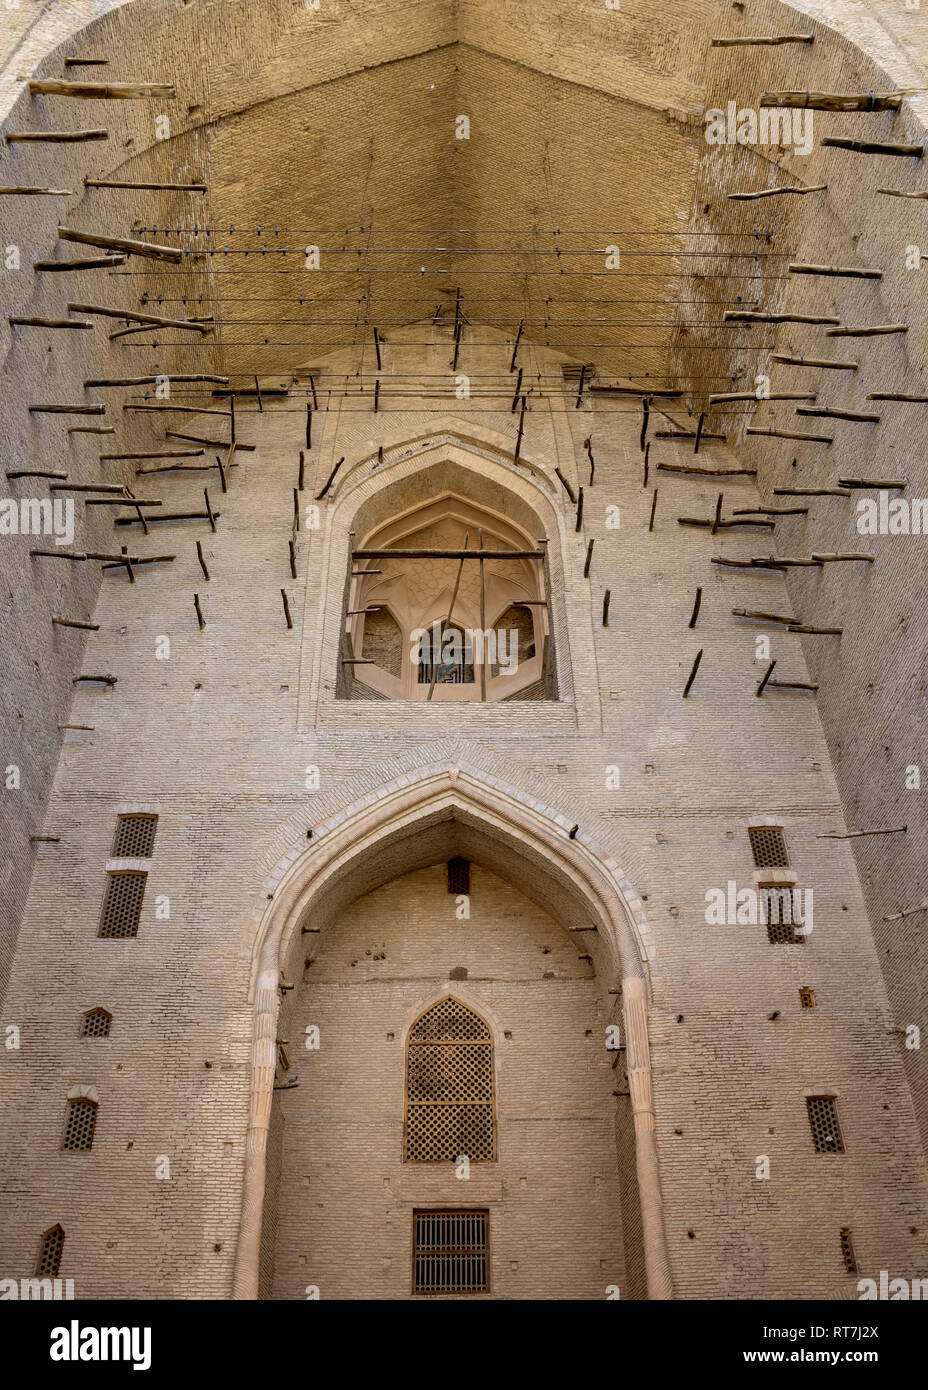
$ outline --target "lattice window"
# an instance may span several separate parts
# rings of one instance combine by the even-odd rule
[[[851,1231],[845,1228],[840,1231],[840,1241],[844,1266],[847,1273],[853,1274],[858,1272],[858,1268]]]
[[[96,1038],[109,1036],[112,1017],[107,1011],[101,1008],[95,1008],[84,1013],[81,1023],[80,1036],[84,1038]]]
[[[488,1211],[462,1210],[458,1211],[414,1211],[414,1293],[465,1293],[486,1292],[488,1288]]]
[[[748,832],[756,867],[789,867],[789,859],[782,828],[778,827],[763,826],[750,828]]]
[[[798,895],[800,891],[791,884],[763,884],[758,891],[759,899],[767,929],[768,941],[773,944],[802,944],[806,939],[804,924],[794,919],[793,906],[801,901]]]
[[[99,936],[110,938],[129,938],[137,936],[139,921],[147,876],[143,871],[111,872],[107,877],[107,886],[100,926]]]
[[[830,1096],[807,1097],[807,1105],[815,1152],[833,1154],[846,1152],[838,1121],[835,1097]]]
[[[63,1145],[64,1150],[88,1151],[92,1148],[97,1114],[97,1103],[87,1098],[83,1097],[69,1100]]]
[[[453,623],[444,622],[427,629],[419,641],[418,658],[418,684],[430,684],[436,663],[435,683],[439,685],[454,684],[473,684],[475,680],[473,642],[470,634]]]
[[[813,1008],[816,1006],[815,993],[813,989],[809,987],[800,987],[799,990],[800,1003],[802,1008]]]
[[[112,855],[115,858],[135,858],[146,859],[152,856],[158,816],[151,814],[134,814],[118,816]]]
[[[495,1157],[495,1111],[493,1041],[489,1027],[477,1014],[451,996],[430,1007],[413,1026],[408,1036],[404,1160],[424,1162],[456,1161],[464,1155],[472,1161],[492,1161]]]
[[[447,862],[448,882],[448,893],[456,895],[469,894],[470,890],[469,883],[469,872],[470,866],[469,861],[459,857],[455,857]]]
[[[61,1226],[56,1225],[42,1235],[41,1246],[36,1268],[36,1277],[58,1277],[64,1244],[65,1234]]]

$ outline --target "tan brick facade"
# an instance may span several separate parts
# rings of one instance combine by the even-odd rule
[[[135,575],[29,556],[30,537],[0,536],[6,685],[0,769],[19,767],[20,787],[3,789],[3,1030],[2,1068],[5,1274],[32,1274],[43,1231],[65,1228],[62,1270],[80,1297],[229,1298],[410,1298],[412,1211],[446,1204],[490,1211],[490,1298],[720,1298],[815,1297],[850,1288],[838,1235],[851,1228],[861,1273],[926,1274],[925,1067],[904,1031],[926,1021],[923,917],[886,920],[920,902],[925,816],[905,777],[923,741],[924,537],[859,537],[851,499],[822,498],[769,533],[685,529],[677,520],[771,502],[773,487],[832,487],[839,476],[905,474],[909,499],[926,494],[917,405],[881,404],[879,426],[828,421],[829,451],[743,434],[743,426],[798,428],[791,402],[708,413],[702,461],[759,470],[757,479],[657,471],[693,463],[693,440],[656,439],[655,430],[692,428],[707,391],[751,389],[755,376],[859,410],[871,391],[920,391],[925,298],[903,265],[923,204],[877,195],[875,186],[916,187],[922,174],[819,145],[808,158],[705,145],[702,111],[776,87],[852,90],[924,84],[913,20],[841,31],[767,0],[742,18],[699,4],[674,17],[649,2],[632,13],[498,3],[300,7],[131,0],[90,23],[80,4],[43,8],[34,34],[7,33],[5,129],[107,124],[105,146],[6,146],[4,181],[74,189],[72,200],[0,198],[0,248],[21,247],[23,269],[2,279],[4,466],[67,470],[70,481],[124,480],[174,511],[202,510],[205,483],[219,522],[115,529],[111,509],[78,507],[74,550],[176,555]],[[462,496],[547,544],[549,641],[558,697],[487,704],[388,700],[345,677],[344,617],[352,540],[445,493]],[[450,1169],[401,1162],[405,1032],[426,1003],[454,989],[491,1024],[496,1058],[499,1157],[460,1181]],[[238,398],[235,468],[144,480],[99,453],[177,448],[164,429],[227,439],[227,417],[123,412],[145,389],[82,389],[85,378],[161,372],[250,373],[290,394]],[[803,944],[772,945],[763,925],[707,922],[707,891],[756,885],[748,827],[783,826],[796,885],[814,890],[815,926]],[[171,139],[156,140],[149,106],[29,98],[16,74],[61,75],[63,55],[119,51],[118,77],[175,82]],[[138,307],[144,293],[167,315],[222,313],[218,334],[193,348],[188,334],[107,340],[119,323],[97,319],[92,335],[5,327],[5,315],[58,316],[69,300]],[[31,261],[84,250],[56,248],[56,222],[190,246],[185,279],[135,258],[119,273],[32,274]],[[821,326],[721,327],[722,307],[742,301],[857,322],[907,322],[904,337],[830,340]],[[595,362],[599,381],[682,380],[686,397],[652,413],[649,485],[643,486],[640,399],[576,393],[577,363]],[[685,256],[636,264],[634,228],[699,227],[688,249],[744,246],[748,263],[722,275]],[[137,938],[98,937],[107,871],[148,872]],[[921,139],[919,99],[896,116],[823,114],[815,133]],[[383,250],[374,290],[326,267],[375,231],[381,248],[422,246],[428,274]],[[875,564],[746,573],[710,560],[866,549]],[[814,52],[709,49],[708,35],[808,26]],[[65,418],[30,414],[31,403],[104,400],[116,436],[67,436]],[[82,177],[207,179],[208,197],[83,190]],[[158,814],[151,860],[112,860],[117,815]],[[835,1095],[846,1153],[814,1153],[805,1098]],[[768,179],[829,183],[827,196],[729,204],[724,194]],[[61,1150],[68,1095],[99,1097],[92,1152]],[[788,259],[883,267],[882,282],[789,279]],[[624,253],[619,286],[570,256],[612,227]],[[472,861],[471,919],[456,919],[442,865],[456,853]],[[845,628],[840,642],[732,616],[734,606]],[[856,358],[853,377],[770,364],[770,352]],[[454,227],[483,228],[499,259],[438,252]],[[529,401],[518,459],[510,356],[524,315],[518,360]],[[757,637],[769,637],[778,678],[821,687],[754,695],[769,661]],[[459,284],[466,319],[455,373],[448,313]],[[97,1006],[113,1015],[107,1038],[80,1037],[81,1016]],[[321,244],[323,275],[297,274],[308,241]],[[848,830],[905,825],[905,835],[843,841]],[[100,624],[87,635],[50,624],[60,613]],[[305,454],[300,531],[291,530],[301,448]],[[611,294],[652,301],[636,313],[608,307]],[[201,387],[174,386],[171,400],[206,403]],[[369,295],[380,319],[382,368],[376,366]],[[306,512],[343,458],[313,526]],[[116,675],[112,687],[71,684],[88,672]],[[305,449],[310,370],[319,396]],[[277,1038],[286,1038],[290,1071],[274,1071]],[[458,113],[471,114],[471,140],[453,139]],[[585,488],[582,525],[566,492]],[[606,1048],[613,1022],[629,1052]]]

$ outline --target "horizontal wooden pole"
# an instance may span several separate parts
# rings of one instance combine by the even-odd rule
[[[908,324],[885,324],[862,327],[852,327],[844,326],[828,329],[826,333],[827,337],[863,337],[902,333],[908,333]]]
[[[774,487],[773,491],[774,495],[793,496],[850,496],[849,490],[843,488],[817,489],[809,489],[785,487],[779,488]]]
[[[176,88],[170,84],[148,83],[102,83],[74,81],[63,79],[29,80],[29,89],[32,95],[53,95],[83,99],[95,99],[104,100],[119,99],[126,100],[152,98],[173,99],[176,95]]]
[[[41,131],[25,131],[8,133],[5,137],[6,143],[33,142],[69,143],[104,140],[109,138],[108,130],[94,129],[92,130],[39,132]]]
[[[849,478],[839,477],[839,484],[842,488],[855,489],[906,489],[908,480],[902,479],[886,479],[880,480],[857,478]]]
[[[67,433],[83,433],[104,435],[108,435],[116,433],[116,426],[110,426],[102,427],[100,426],[73,426],[67,428]]]
[[[907,191],[885,188],[877,188],[877,193],[884,195],[920,200],[928,199],[928,191]]]
[[[786,365],[795,365],[826,369],[843,370],[857,370],[859,363],[829,359],[807,358],[780,353],[773,353],[770,360]]]
[[[708,395],[708,406],[724,403],[746,401],[753,401],[759,404],[766,400],[772,401],[807,400],[816,400],[816,393],[773,393],[764,397],[759,397],[755,391],[748,392],[722,393]]]
[[[827,190],[828,184],[804,186],[784,186],[764,189],[755,191],[730,193],[726,196],[731,200],[745,201],[789,194],[805,195],[814,192]]]
[[[0,196],[18,195],[23,196],[73,196],[72,192],[68,190],[52,189],[34,186],[5,186],[0,188]]]
[[[880,269],[834,266],[797,262],[791,262],[788,267],[789,273],[846,278],[874,279],[879,280],[883,278],[883,273]]]
[[[67,472],[62,472],[47,470],[15,470],[13,471],[7,471],[5,476],[9,480],[17,479],[27,477],[66,480],[68,476]]]
[[[830,316],[813,315],[807,315],[783,312],[779,313],[747,311],[726,311],[723,316],[723,322],[760,322],[781,323],[786,322],[805,323],[819,325],[839,325],[841,320]]]
[[[56,625],[86,630],[96,631],[99,630],[99,625],[88,621],[72,620],[59,617],[52,617],[52,623]]]
[[[811,45],[814,41],[814,34],[789,33],[781,35],[763,35],[713,37],[710,42],[712,47],[759,46],[776,46],[794,44],[802,44]]]
[[[87,304],[68,304],[68,312],[85,313],[147,324],[184,329],[204,333],[209,331],[208,326],[185,320],[177,320],[159,316],[142,314],[132,311]]]
[[[846,410],[841,408],[825,407],[797,407],[795,414],[801,416],[836,419],[864,423],[878,423],[881,418],[879,414]]]
[[[7,322],[11,326],[32,326],[56,329],[90,330],[94,326],[86,321],[70,319],[49,319],[26,317],[10,317]]]
[[[747,476],[756,477],[757,470],[748,468],[703,467],[661,463],[657,465],[657,471],[663,471],[687,474],[713,476]]]
[[[160,404],[131,404],[127,403],[121,408],[126,412],[156,412],[169,411],[197,415],[220,416],[228,418],[232,417],[232,412],[213,408]]]
[[[153,452],[136,452],[115,454],[103,454],[99,456],[101,461],[119,461],[142,460],[164,458],[182,458],[203,456],[205,449],[193,450],[172,450]]]
[[[866,399],[870,400],[918,403],[928,403],[928,396],[924,395],[909,394],[896,392],[884,393],[868,393]]]
[[[37,271],[50,272],[60,272],[118,267],[126,264],[128,258],[124,255],[114,255],[108,257],[77,259],[69,261],[39,261],[33,263],[33,269]]]
[[[886,94],[843,94],[788,90],[763,92],[758,103],[762,107],[780,107],[832,111],[872,111],[895,110],[901,107],[902,95],[898,93]]]
[[[200,374],[185,375],[165,374],[160,376],[146,376],[129,378],[109,379],[90,379],[83,381],[84,388],[103,387],[139,386],[169,382],[191,383],[196,382],[227,382],[229,378],[220,376]]]
[[[733,615],[790,626],[800,621],[792,616],[777,615],[761,611],[747,610],[740,608],[731,609]]]
[[[746,434],[751,435],[788,439],[825,444],[833,444],[833,438],[824,436],[780,430],[772,428],[749,427],[746,430]]]
[[[135,182],[108,180],[96,180],[85,178],[84,185],[89,188],[128,189],[155,191],[177,191],[206,194],[207,190],[207,184],[187,184]]]
[[[105,414],[106,408],[104,404],[81,404],[77,405],[29,405],[29,413],[72,414],[97,415]]]
[[[133,255],[180,264],[184,255],[180,249],[127,238],[115,238],[92,233],[81,232],[65,227],[58,227],[58,238],[65,241],[111,249]]]
[[[854,152],[878,154],[903,157],[921,157],[923,153],[923,146],[919,144],[890,143],[865,141],[840,137],[825,137],[819,142],[822,146],[839,148]]]

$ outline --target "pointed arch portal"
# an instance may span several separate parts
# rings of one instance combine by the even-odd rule
[[[251,1089],[242,1208],[236,1258],[234,1297],[258,1298],[262,1224],[277,1045],[280,983],[301,976],[304,929],[323,931],[349,903],[401,874],[448,859],[452,846],[461,846],[563,922],[580,920],[593,925],[591,953],[597,973],[621,993],[645,1269],[649,1298],[672,1298],[656,1142],[647,1025],[647,960],[642,931],[646,926],[641,903],[616,863],[580,835],[573,837],[565,817],[466,767],[426,769],[416,777],[403,777],[340,812],[314,830],[312,844],[284,856],[269,883],[275,885],[261,919],[253,955],[251,992],[254,1014]]]

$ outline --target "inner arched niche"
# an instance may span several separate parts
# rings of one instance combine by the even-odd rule
[[[350,650],[368,663],[356,670],[357,682],[390,699],[427,699],[437,658],[432,697],[439,700],[497,700],[541,698],[545,692],[545,646],[548,627],[541,560],[492,558],[482,562],[423,556],[419,558],[380,558],[354,568],[373,572],[351,580],[348,630]],[[473,549],[525,551],[539,549],[532,537],[502,514],[456,494],[444,493],[389,519],[362,538],[361,548],[439,550]]]
[[[385,472],[377,485],[347,518],[352,552],[385,549],[463,549],[465,540],[476,558],[465,562],[456,594],[458,559],[361,559],[353,565],[349,552],[345,600],[345,653],[339,664],[338,692],[341,698],[427,700],[430,670],[419,668],[419,634],[426,634],[426,656],[438,650],[444,623],[467,633],[489,633],[489,645],[475,642],[476,653],[486,652],[485,697],[487,701],[557,700],[570,686],[564,619],[556,582],[561,566],[557,524],[540,480],[529,470],[510,485],[502,464],[493,462],[485,444],[468,460],[473,445],[460,444],[464,459],[440,457],[398,477]],[[473,678],[435,682],[431,699],[481,702],[480,665],[474,665]],[[481,619],[479,549],[481,532],[485,551],[545,552],[544,558],[489,559],[484,562],[483,623]],[[462,666],[472,665],[472,649],[465,644]],[[527,499],[528,483],[537,494],[538,508]]]
[[[633,1128],[623,1054],[606,1050],[606,1027],[619,1016],[613,986],[615,964],[583,901],[557,876],[491,835],[467,814],[446,811],[353,860],[352,871],[316,902],[291,940],[284,978],[295,983],[281,1009],[277,1087],[298,1081],[291,1091],[276,1091],[268,1150],[259,1297],[299,1299],[314,1285],[322,1297],[406,1299],[412,1295],[410,1252],[413,1211],[444,1208],[489,1211],[491,1269],[487,1296],[516,1299],[529,1286],[533,1297],[595,1298],[615,1284],[624,1298],[646,1297]],[[453,1163],[404,1163],[404,1065],[408,1031],[429,1005],[448,994],[485,1019],[493,1033],[498,1138],[497,1159],[472,1164],[467,1180],[456,1177]],[[447,860],[460,857],[470,863],[470,919],[458,916],[459,899],[448,892]],[[309,1026],[319,1028],[319,1049],[304,1048]]]

